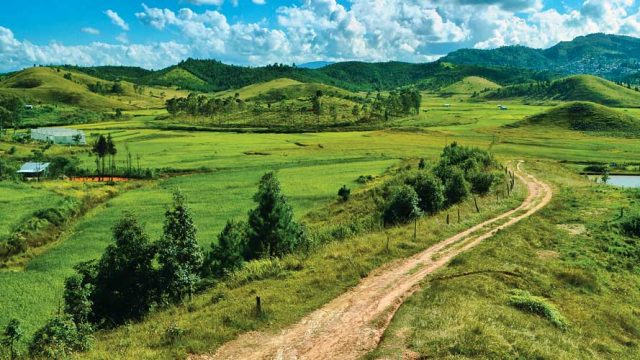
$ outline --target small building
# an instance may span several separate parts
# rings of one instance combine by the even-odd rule
[[[498,105],[498,109],[501,110],[508,110],[508,107],[507,107],[503,105]]]
[[[46,176],[48,168],[51,163],[32,162],[28,162],[21,166],[21,168],[16,172],[24,177],[22,178],[26,180],[32,179],[36,179],[38,180],[43,177]]]
[[[34,108],[34,106],[30,104],[26,104],[25,106],[24,104],[24,109],[29,110],[33,110]]]
[[[67,128],[38,128],[31,130],[31,139],[39,141],[51,142],[55,144],[74,145],[86,145],[86,140],[84,132],[79,130]]]

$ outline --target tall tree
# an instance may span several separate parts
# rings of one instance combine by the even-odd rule
[[[113,181],[113,179],[115,168],[115,156],[117,153],[117,149],[113,140],[110,133],[109,133],[106,139],[106,153],[109,157],[110,161],[109,160],[110,172],[110,181]]]
[[[99,176],[99,180],[102,181],[103,179],[105,167],[104,160],[108,152],[108,148],[107,141],[104,135],[99,135],[98,139],[94,143],[92,148],[92,152],[96,157],[96,163],[98,170]]]
[[[5,126],[5,124],[9,124],[12,120],[12,113],[4,107],[0,106],[0,136],[2,136],[4,132]]]
[[[244,260],[243,256],[246,246],[246,223],[237,222],[229,220],[218,237],[218,242],[212,245],[212,251],[207,255],[206,264],[209,272],[218,276],[223,275],[227,272],[235,269],[241,266]]]
[[[185,201],[185,196],[177,189],[173,195],[173,205],[165,213],[164,229],[162,238],[158,241],[158,261],[161,267],[160,273],[163,289],[172,302],[181,302],[186,294],[191,296],[197,283],[200,279],[199,273],[202,267],[204,255],[196,237],[196,229],[191,212]]]
[[[115,324],[120,324],[130,319],[139,319],[148,312],[155,296],[156,274],[153,265],[155,254],[155,248],[149,241],[143,227],[131,213],[124,213],[123,216],[113,228],[113,235],[115,242],[107,248],[99,261],[96,265],[95,278],[93,282],[94,289],[91,298],[93,305],[93,322],[99,322],[105,320]],[[82,271],[85,277],[90,277],[87,271]]]
[[[273,172],[268,172],[261,179],[258,190],[254,197],[257,207],[249,212],[249,219],[247,257],[251,259],[269,256],[275,256],[280,257],[292,252],[303,241],[303,232],[300,226],[294,219],[293,211],[286,198],[281,192],[279,181]]]

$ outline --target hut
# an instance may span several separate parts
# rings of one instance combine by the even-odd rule
[[[27,162],[21,166],[21,168],[16,172],[21,175],[22,175],[23,179],[27,180],[31,179],[35,179],[39,180],[42,177],[46,176],[48,168],[51,163],[31,162]]]
[[[86,140],[84,132],[79,130],[67,128],[39,128],[31,130],[31,139],[39,141],[51,142],[55,144],[74,145],[82,145],[86,144]]]

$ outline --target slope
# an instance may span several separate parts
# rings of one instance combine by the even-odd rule
[[[598,134],[632,136],[640,136],[640,120],[616,110],[600,105],[594,103],[584,102],[574,102],[558,106],[536,115],[529,117],[522,121],[515,124],[514,126],[535,126],[554,127]]]
[[[118,108],[127,110],[145,108],[158,108],[163,106],[165,97],[184,95],[184,93],[170,88],[147,88],[137,87],[128,82],[119,82],[122,90],[118,93],[104,92],[94,92],[89,89],[99,83],[109,89],[114,83],[88,75],[86,73],[47,67],[38,67],[23,70],[10,75],[0,82],[0,96],[19,96],[27,102],[46,104],[63,104],[84,109],[95,110],[111,110]]]
[[[495,90],[500,88],[501,86],[491,81],[481,77],[475,76],[469,76],[457,82],[445,87],[441,88],[440,92],[444,94],[470,94],[477,93],[489,90]]]
[[[640,107],[640,92],[616,84],[607,80],[598,77],[587,75],[576,75],[550,82],[543,82],[515,85],[502,88],[486,94],[485,97],[489,99],[522,98],[545,100],[582,101],[589,101],[604,105],[616,107]]]

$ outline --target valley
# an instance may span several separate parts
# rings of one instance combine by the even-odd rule
[[[254,68],[190,59],[162,70],[121,67],[40,66],[0,76],[0,86],[0,174],[0,329],[17,318],[25,335],[18,348],[27,356],[90,359],[119,358],[351,358],[379,359],[450,358],[634,358],[640,339],[640,323],[637,318],[640,247],[638,232],[640,188],[617,186],[611,177],[640,173],[640,93],[634,83],[587,74],[556,73],[542,68],[507,68],[485,61],[455,64],[455,53],[442,61],[424,64],[343,62],[308,68],[278,64]],[[190,246],[199,250],[199,264],[177,301],[157,283],[147,284],[151,300],[136,317],[112,318],[96,310],[106,265],[123,259],[106,257],[122,250],[119,236],[133,236],[140,255],[149,251],[149,276],[165,282],[161,269],[172,216],[187,218]],[[71,325],[87,345],[47,343],[40,348],[29,344],[53,318]],[[34,141],[29,132],[37,127],[63,127],[83,131],[87,145]],[[26,162],[47,163],[49,173],[36,180],[17,172]],[[276,241],[254,250],[257,228],[275,221],[277,229],[262,237]],[[270,200],[274,218],[258,218]],[[117,232],[122,223],[142,235]],[[114,289],[111,296],[127,304]]]

